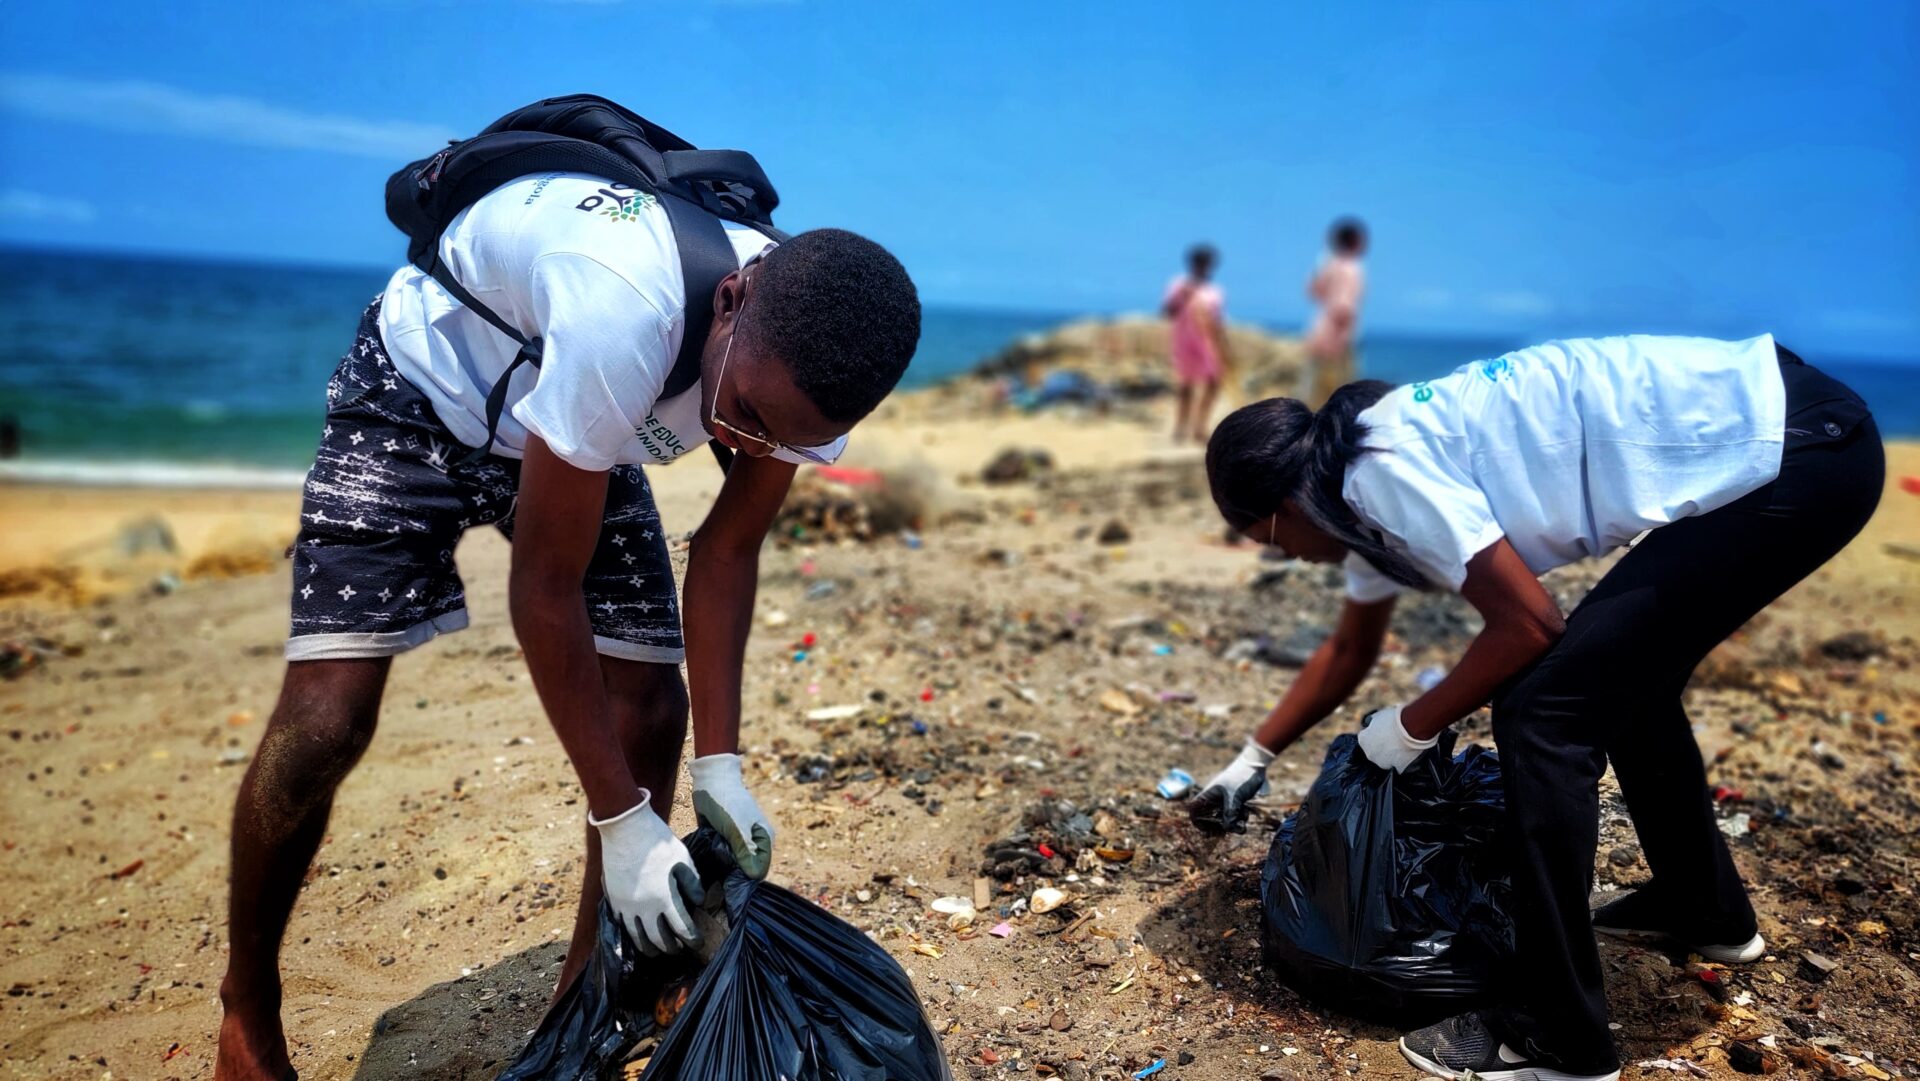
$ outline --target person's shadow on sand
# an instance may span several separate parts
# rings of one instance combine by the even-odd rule
[[[372,1036],[359,1058],[354,1081],[386,1081],[398,1077],[435,1081],[492,1079],[512,1061],[545,1013],[555,976],[566,951],[564,942],[530,948],[462,978],[430,986],[411,999],[385,1010],[375,1024]]]

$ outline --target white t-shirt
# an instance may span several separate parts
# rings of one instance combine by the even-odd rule
[[[519,459],[530,431],[572,466],[597,472],[619,464],[667,463],[707,442],[698,385],[668,400],[658,399],[684,338],[685,290],[670,219],[655,197],[589,175],[554,173],[518,178],[493,191],[456,216],[442,235],[441,257],[455,279],[479,301],[525,334],[543,339],[542,366],[524,365],[514,373],[492,452]],[[486,396],[521,347],[417,268],[408,264],[394,274],[385,291],[380,322],[384,344],[401,375],[428,398],[437,416],[455,438],[472,447],[486,442]],[[726,230],[741,264],[771,242],[755,229],[728,224]],[[830,461],[844,450],[844,437],[828,447],[810,448]],[[798,463],[803,459],[782,449],[775,456]]]
[[[1785,396],[1773,339],[1764,335],[1739,342],[1680,337],[1635,336],[1553,342],[1464,366],[1445,377],[1397,388],[1360,415],[1368,450],[1347,469],[1341,493],[1362,521],[1380,530],[1439,586],[1458,591],[1471,558],[1503,535],[1535,574],[1610,550],[1651,528],[1717,509],[1777,477],[1783,448]],[[1345,563],[1348,596],[1365,604],[1384,599],[1399,588],[1355,553]]]

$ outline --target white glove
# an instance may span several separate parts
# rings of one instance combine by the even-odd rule
[[[774,830],[768,818],[744,787],[739,754],[716,754],[696,758],[690,766],[693,789],[692,797],[696,813],[727,840],[737,864],[752,879],[764,879],[770,871]]]
[[[647,956],[677,953],[684,946],[700,946],[702,937],[689,911],[704,902],[704,892],[687,849],[650,806],[650,793],[642,788],[637,805],[611,819],[598,820],[589,815],[589,822],[600,832],[603,885],[607,899],[624,926],[633,933],[637,947]]]
[[[1403,772],[1424,752],[1437,744],[1437,736],[1422,740],[1416,740],[1408,734],[1401,720],[1402,705],[1394,705],[1370,712],[1362,721],[1363,726],[1358,735],[1359,746],[1370,762],[1382,768]]]
[[[1234,761],[1208,781],[1190,806],[1189,813],[1195,825],[1208,832],[1245,833],[1248,813],[1247,802],[1259,795],[1266,785],[1265,771],[1276,756],[1250,738]]]

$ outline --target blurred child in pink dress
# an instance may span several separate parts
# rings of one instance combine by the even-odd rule
[[[1229,362],[1224,329],[1224,292],[1211,279],[1219,254],[1209,245],[1199,244],[1188,251],[1188,274],[1173,279],[1166,291],[1162,312],[1171,320],[1171,356],[1178,393],[1173,434],[1175,444],[1189,437],[1196,443],[1205,444],[1210,432],[1210,416]]]

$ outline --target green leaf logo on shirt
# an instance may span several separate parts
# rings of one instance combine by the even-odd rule
[[[649,193],[637,192],[609,205],[599,213],[613,221],[638,221],[643,212],[657,203],[656,197]]]

